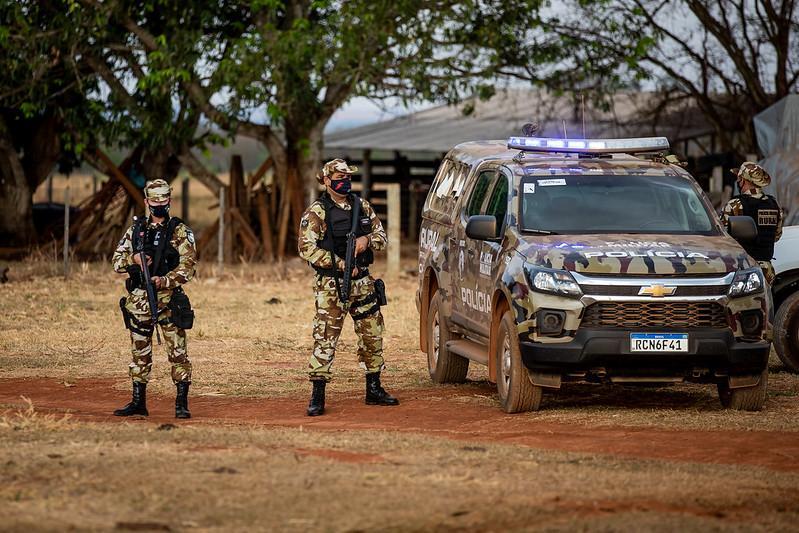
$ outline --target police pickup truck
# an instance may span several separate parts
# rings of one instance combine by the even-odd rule
[[[501,406],[508,413],[540,409],[544,389],[558,389],[563,382],[666,383],[687,381],[717,385],[722,406],[740,410],[761,410],[766,394],[771,332],[771,296],[758,265],[735,240],[755,239],[757,230],[750,217],[731,217],[729,229],[724,228],[695,180],[666,154],[670,146],[665,138],[615,139],[559,139],[516,136],[508,141],[467,142],[454,147],[443,160],[424,205],[419,246],[419,284],[416,303],[420,314],[420,347],[426,352],[430,377],[436,382],[464,382],[470,361],[488,365],[490,380],[496,383]]]

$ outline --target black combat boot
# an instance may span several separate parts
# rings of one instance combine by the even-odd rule
[[[324,414],[325,400],[325,392],[326,382],[323,380],[313,380],[313,390],[307,411],[307,416],[318,416]]]
[[[380,382],[380,372],[375,372],[366,374],[366,394],[365,403],[369,405],[384,405],[389,406],[398,405],[399,401],[384,390]]]
[[[179,419],[186,419],[191,418],[191,414],[188,408],[188,394],[190,382],[180,382],[176,384],[177,392],[175,404],[175,417]]]
[[[148,416],[148,411],[146,405],[146,383],[134,382],[133,383],[132,401],[122,408],[114,411],[114,416],[126,416],[139,415]]]

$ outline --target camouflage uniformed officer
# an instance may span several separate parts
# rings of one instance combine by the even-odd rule
[[[313,391],[307,412],[310,417],[324,413],[326,383],[331,379],[331,368],[342,326],[347,313],[352,316],[358,340],[358,360],[366,375],[366,403],[372,405],[398,405],[398,401],[383,389],[380,382],[380,373],[384,366],[382,337],[384,325],[375,281],[369,274],[368,267],[373,261],[373,252],[384,249],[388,238],[370,203],[351,193],[351,175],[358,170],[341,159],[335,159],[326,163],[317,179],[326,186],[326,192],[306,210],[302,217],[299,233],[299,255],[315,269],[314,288],[316,311],[313,323],[314,348],[309,362],[308,373],[313,385]],[[341,284],[345,262],[347,235],[352,227],[352,207],[356,201],[361,202],[361,212],[356,228],[355,261],[348,304],[341,302],[336,284]]]
[[[722,221],[727,225],[729,216],[750,216],[754,221],[758,230],[758,236],[754,241],[742,244],[748,254],[758,261],[769,284],[773,281],[775,274],[771,261],[774,251],[774,244],[781,238],[784,216],[782,210],[775,199],[771,196],[763,193],[762,189],[771,183],[771,177],[762,167],[753,162],[744,162],[738,170],[731,169],[737,176],[737,183],[740,190],[740,194],[730,199],[724,207],[721,216]]]
[[[165,180],[157,179],[147,183],[145,187],[145,202],[151,215],[146,219],[137,218],[120,241],[112,259],[115,272],[128,274],[129,278],[125,283],[129,294],[119,302],[130,333],[132,346],[132,361],[128,367],[133,387],[132,401],[124,407],[114,412],[115,416],[148,415],[146,404],[146,389],[152,365],[152,337],[155,327],[160,327],[166,345],[168,359],[172,366],[171,375],[177,389],[175,409],[176,418],[191,418],[188,406],[188,393],[193,368],[187,354],[185,329],[189,329],[193,322],[193,312],[182,288],[194,275],[196,260],[195,240],[192,231],[178,218],[169,216],[171,188]],[[138,250],[143,250],[156,292],[158,312],[158,325],[153,324]]]

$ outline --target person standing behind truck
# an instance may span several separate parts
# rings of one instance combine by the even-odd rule
[[[730,199],[722,210],[721,220],[727,226],[729,216],[750,216],[754,221],[758,230],[757,238],[753,241],[741,243],[748,254],[758,262],[762,269],[767,282],[771,284],[775,276],[775,272],[771,262],[774,255],[774,244],[781,238],[784,218],[782,210],[774,197],[763,193],[762,189],[770,184],[771,178],[767,172],[759,165],[753,162],[744,162],[737,171],[732,169],[737,177],[737,184],[741,194]]]

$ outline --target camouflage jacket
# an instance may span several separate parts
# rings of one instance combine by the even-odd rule
[[[736,198],[731,198],[723,208],[721,215],[721,221],[726,227],[728,224],[728,218],[731,216],[739,216],[743,214],[743,206],[740,200]],[[780,208],[775,237],[775,242],[779,240],[781,237],[783,229],[784,213]],[[763,198],[766,196],[760,188],[755,191],[749,191],[742,193],[756,198]]]
[[[333,268],[330,252],[319,247],[317,242],[324,238],[327,228],[325,221],[325,209],[321,200],[317,200],[303,213],[300,226],[298,244],[299,256],[313,266],[324,269]],[[375,251],[383,250],[387,244],[387,235],[379,219],[368,201],[361,199],[363,216],[369,216],[372,232],[368,235],[371,249]],[[336,257],[336,265],[337,270],[343,270],[345,263],[343,258]],[[337,205],[346,210],[350,210],[351,206],[347,203]]]
[[[161,303],[168,302],[172,290],[190,281],[194,275],[197,258],[194,235],[191,229],[181,222],[175,228],[172,234],[170,244],[179,252],[179,262],[177,266],[163,277],[164,283],[158,291],[158,299]],[[126,273],[126,268],[134,264],[133,257],[133,226],[130,226],[120,241],[112,258],[112,264],[115,271],[119,273]],[[142,289],[135,289],[131,293],[131,300],[143,299],[146,303],[146,292]],[[149,223],[147,227],[154,228],[155,224]]]

